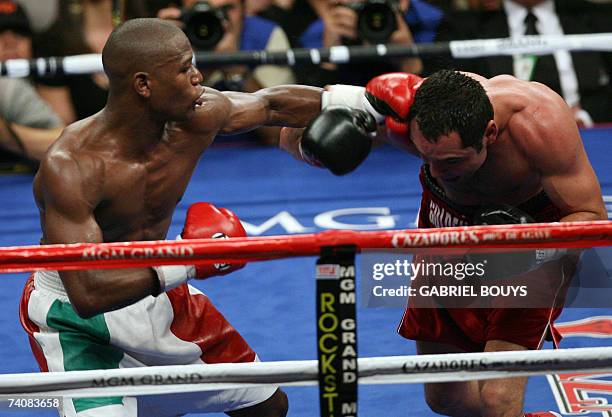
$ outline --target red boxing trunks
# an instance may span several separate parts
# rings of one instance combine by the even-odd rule
[[[501,340],[517,344],[532,349],[538,349],[546,338],[557,343],[562,339],[552,322],[561,314],[561,308],[416,308],[409,302],[398,329],[399,334],[409,339],[441,343],[453,345],[465,351],[483,351],[488,340]],[[423,189],[418,222],[419,228],[430,228],[472,225],[472,215],[481,207],[471,206],[461,206],[449,201],[444,192],[429,174],[427,165],[421,168],[420,179]],[[529,214],[538,222],[554,222],[560,220],[560,212],[551,202],[545,193],[541,193],[516,207]]]

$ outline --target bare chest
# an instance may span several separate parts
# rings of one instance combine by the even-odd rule
[[[441,184],[448,197],[454,202],[461,205],[472,205],[505,204],[516,205],[529,199],[541,190],[541,176],[526,160],[517,156],[516,157],[496,155],[489,160],[466,182],[457,186]]]
[[[174,210],[181,199],[197,162],[197,158],[174,155],[162,155],[151,160],[140,163],[116,164],[107,167],[105,182],[105,197],[100,203],[95,211],[95,216],[103,232],[105,241],[152,240],[164,238],[169,227]]]

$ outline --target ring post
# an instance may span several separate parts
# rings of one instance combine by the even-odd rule
[[[355,276],[355,254],[358,247],[351,245],[345,246],[323,246],[316,265],[317,327],[317,345],[320,413],[321,417],[357,417],[357,383],[358,377],[357,354],[356,303]]]

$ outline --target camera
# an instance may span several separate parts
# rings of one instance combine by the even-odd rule
[[[397,30],[396,13],[400,9],[397,0],[366,0],[362,2],[350,3],[346,6],[356,11],[358,15],[357,30],[360,40],[372,43],[384,43],[388,41],[392,33]]]
[[[230,7],[225,7],[215,8],[206,1],[198,1],[190,8],[182,11],[181,20],[185,26],[184,31],[195,49],[202,50],[213,50],[225,33],[224,22],[228,21],[228,16],[227,12]]]

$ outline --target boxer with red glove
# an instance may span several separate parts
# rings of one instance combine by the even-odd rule
[[[322,109],[334,105],[343,105],[369,112],[375,117],[378,123],[384,123],[386,116],[391,116],[401,121],[405,121],[414,99],[414,94],[424,79],[416,74],[402,73],[388,73],[376,77],[369,81],[366,87],[353,86],[340,84],[328,86],[322,94],[321,103]]]
[[[365,94],[368,101],[377,112],[385,116],[385,124],[389,132],[397,134],[408,135],[408,117],[410,109],[414,101],[416,91],[424,79],[417,75],[405,73],[389,73],[373,78],[367,85]]]
[[[370,113],[379,125],[385,122],[391,141],[405,141],[408,133],[408,114],[414,99],[415,91],[420,85],[423,79],[417,75],[404,73],[390,73],[373,78],[365,87],[342,85],[331,85],[322,95],[322,113],[306,128],[299,144],[299,152],[303,160],[313,165],[324,166],[337,175],[343,175],[355,169],[368,155],[371,145],[370,129],[366,128],[367,123],[363,123],[364,117],[358,113],[363,112]],[[355,152],[346,152],[350,148]],[[392,137],[399,134],[400,138]],[[353,109],[342,110],[347,107]]]
[[[209,203],[199,202],[191,205],[188,209],[183,230],[179,239],[198,239],[211,238],[216,239],[220,238],[225,239],[231,237],[246,237],[246,232],[236,214],[225,208],[218,208]],[[161,291],[166,291],[179,285],[192,278],[204,279],[215,276],[228,274],[244,267],[244,263],[239,264],[224,264],[178,265],[154,267],[160,281]]]

